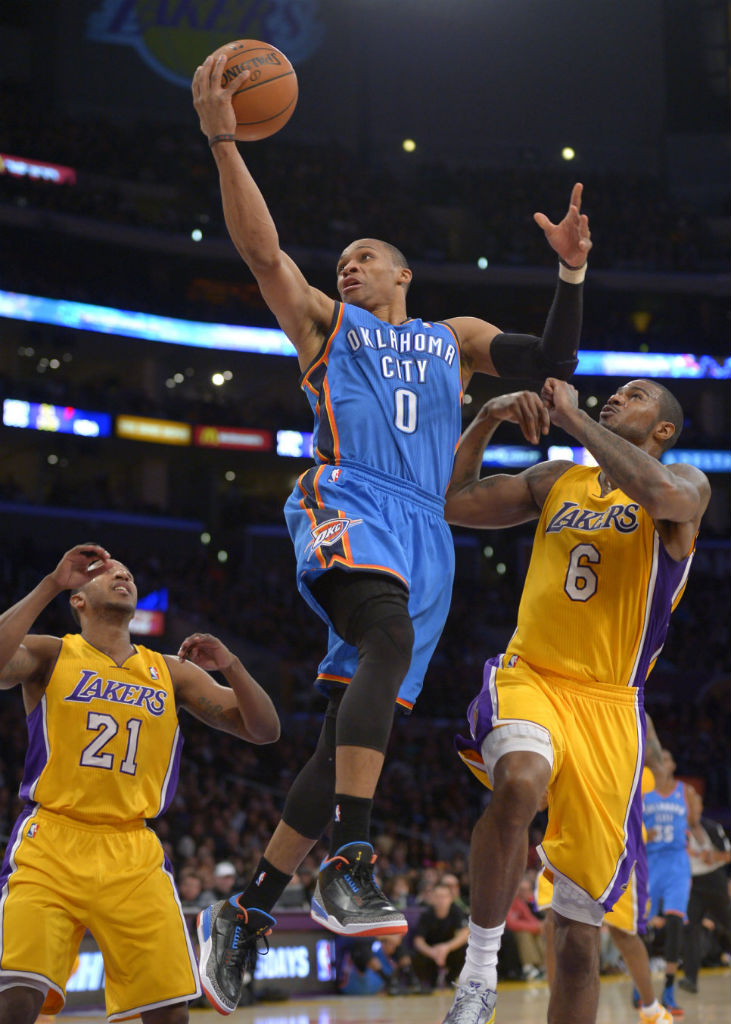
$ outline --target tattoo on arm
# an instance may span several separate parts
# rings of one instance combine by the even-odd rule
[[[45,665],[29,652],[25,646],[21,646],[3,668],[0,672],[0,680],[9,684],[30,683],[40,683],[45,681]]]
[[[225,708],[219,703],[215,703],[205,696],[198,696],[195,706],[195,713],[198,718],[210,726],[228,731],[233,730],[239,733],[241,725],[241,717],[237,707]]]

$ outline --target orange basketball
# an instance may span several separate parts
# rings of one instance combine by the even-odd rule
[[[222,52],[228,56],[223,69],[222,84],[227,84],[248,69],[252,74],[233,92],[232,103],[237,119],[236,138],[241,141],[253,141],[271,136],[285,125],[294,111],[298,96],[298,83],[292,64],[280,50],[265,42],[254,40],[238,40],[221,46],[217,53]]]

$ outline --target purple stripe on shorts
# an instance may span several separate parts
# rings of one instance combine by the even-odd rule
[[[645,934],[647,930],[649,911],[649,879],[647,853],[644,842],[639,845],[635,871],[636,894],[637,900],[637,922],[638,934]]]
[[[487,735],[491,731],[498,712],[497,706],[493,704],[493,690],[491,686],[495,669],[500,667],[502,655],[486,660],[483,672],[483,683],[480,693],[472,700],[467,710],[467,718],[471,738],[460,736],[455,737],[455,745],[457,750],[473,749],[479,752]]]
[[[44,697],[27,717],[26,721],[28,736],[28,745],[26,753],[23,778],[19,790],[19,796],[25,800],[30,799],[31,790],[48,761],[48,753],[44,728],[46,701]]]
[[[614,884],[602,904],[607,911],[611,910],[617,900],[621,895],[629,880],[633,866],[644,854],[644,846],[642,838],[642,805],[643,799],[639,778],[630,807],[627,823],[627,834],[626,851],[624,859],[618,870]],[[638,756],[643,760],[644,754],[644,744]]]
[[[5,854],[0,872],[0,895],[1,895],[9,877],[13,873],[14,867],[11,862],[14,849],[18,836],[29,817],[36,811],[37,805],[31,803],[27,803],[16,820],[11,833],[6,849]]]

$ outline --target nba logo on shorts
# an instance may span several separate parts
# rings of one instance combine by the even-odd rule
[[[333,469],[329,477],[329,482],[338,482],[339,479],[342,472],[342,469],[339,467]]]
[[[29,838],[33,838],[37,833],[39,826],[37,822],[33,822],[28,828],[27,835]]]

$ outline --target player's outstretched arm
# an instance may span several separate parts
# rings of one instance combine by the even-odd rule
[[[458,525],[488,528],[508,527],[537,518],[546,495],[555,480],[572,463],[560,462],[541,463],[517,475],[499,474],[481,477],[482,458],[486,446],[500,423],[504,421],[517,423],[528,441],[538,443],[540,436],[548,432],[549,422],[547,411],[537,394],[528,390],[490,399],[482,408],[462,436],[455,460],[452,476],[446,497],[445,516],[448,522]]]
[[[548,378],[541,394],[548,406],[551,421],[564,429],[588,449],[613,483],[641,505],[655,521],[671,554],[678,559],[687,555],[710,498],[710,485],[706,475],[693,466],[677,463],[666,466],[646,451],[596,422],[578,407],[578,395],[575,388],[563,381]],[[670,531],[669,524],[682,525],[684,530]],[[669,539],[680,553],[670,550]]]
[[[263,297],[297,350],[301,368],[306,368],[318,352],[333,315],[334,301],[310,285],[294,262],[281,250],[276,226],[262,194],[242,158],[235,141],[236,120],[231,101],[232,92],[250,72],[234,78],[224,86],[221,82],[225,55],[210,55],[196,71],[192,83],[194,106],[199,116],[201,129],[206,136],[217,164],[225,222],[233,243],[255,277]]]
[[[547,240],[559,258],[558,283],[541,338],[529,334],[503,333],[494,325],[474,317],[457,317],[448,321],[457,332],[461,345],[463,380],[465,386],[473,372],[482,372],[506,378],[543,381],[548,375],[568,380],[577,366],[583,314],[583,286],[587,257],[592,245],[587,215],[581,213],[583,186],[579,182],[573,187],[568,212],[556,225],[543,213],[534,213],[534,220],[544,231]]]
[[[57,637],[27,635],[37,617],[62,590],[81,587],[105,570],[110,560],[110,554],[97,544],[81,544],[67,551],[53,571],[42,579],[34,589],[0,616],[0,689],[27,682],[37,682],[45,672],[48,661],[56,656],[61,642]]]
[[[274,743],[280,736],[279,717],[269,696],[232,652],[215,636],[205,633],[195,633],[183,640],[176,657],[165,655],[173,680],[177,703],[206,724],[256,744]],[[221,671],[231,688],[221,686],[209,675],[209,671]]]

